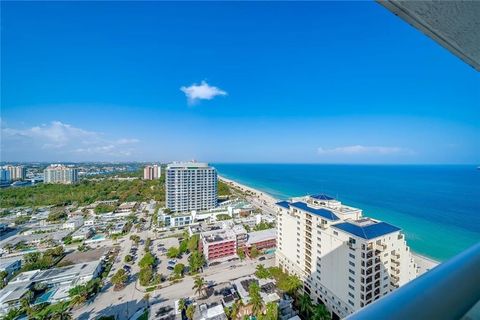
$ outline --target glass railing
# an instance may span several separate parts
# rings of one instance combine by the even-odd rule
[[[403,286],[346,318],[350,320],[375,319],[387,319],[391,320],[402,319],[465,319],[469,318],[471,310],[480,300],[480,242],[476,245]]]

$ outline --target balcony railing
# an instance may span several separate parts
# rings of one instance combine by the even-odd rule
[[[480,248],[480,242],[474,246],[448,261],[440,265],[398,289],[346,318],[350,320],[383,319],[395,320],[406,319],[434,319],[438,320],[449,319],[462,319],[468,312],[480,299]]]

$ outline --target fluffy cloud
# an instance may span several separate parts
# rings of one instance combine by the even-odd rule
[[[398,147],[374,146],[369,146],[355,145],[351,146],[345,146],[333,148],[326,148],[318,147],[318,153],[322,155],[380,155],[401,154],[410,153],[410,150]]]
[[[214,86],[210,86],[206,81],[202,81],[200,85],[196,84],[195,83],[187,87],[183,86],[179,89],[186,94],[186,96],[189,104],[194,104],[200,100],[211,100],[217,96],[226,96],[227,92],[222,90],[219,88]]]
[[[23,160],[27,158],[30,160],[48,160],[52,159],[69,160],[102,160],[123,157],[131,155],[134,151],[134,145],[139,142],[137,139],[128,138],[114,139],[109,139],[99,132],[85,130],[59,121],[52,121],[51,123],[24,129],[11,128],[2,122],[2,128],[1,128],[3,156],[14,160]]]

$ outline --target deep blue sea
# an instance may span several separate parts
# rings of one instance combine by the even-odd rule
[[[412,250],[423,255],[442,261],[451,257],[472,245],[480,240],[480,171],[473,165],[330,165],[292,164],[213,164],[221,175],[270,194],[280,199],[308,194],[325,193],[335,197],[346,204],[363,209],[364,215],[379,219],[401,227]]]

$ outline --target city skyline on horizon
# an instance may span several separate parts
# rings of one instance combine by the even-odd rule
[[[408,25],[376,3],[189,3],[156,3],[116,4],[114,11],[109,3],[4,3],[2,7],[2,49],[1,162],[163,162],[193,159],[213,163],[412,164],[478,164],[480,160],[480,86],[478,73],[427,37]],[[72,19],[73,15],[89,21],[87,25]],[[340,16],[350,23],[339,25],[336,19]]]

